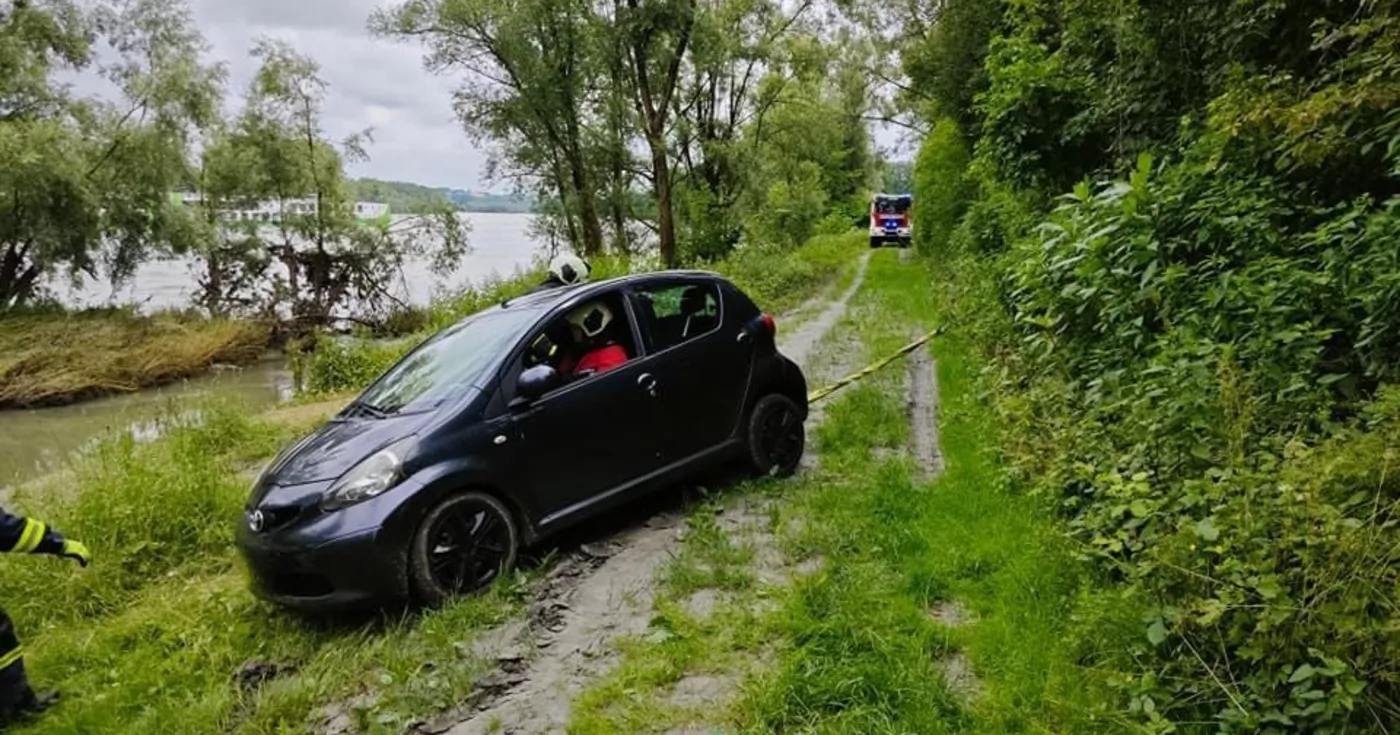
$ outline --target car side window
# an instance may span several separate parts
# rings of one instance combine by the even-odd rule
[[[612,291],[598,296],[574,307],[568,313],[556,316],[526,341],[524,351],[506,373],[505,394],[509,400],[516,395],[515,382],[524,370],[540,365],[549,365],[561,374],[561,385],[548,395],[621,366],[639,354],[621,291]]]
[[[721,320],[721,296],[718,284],[710,282],[693,282],[646,285],[634,288],[643,334],[651,352],[659,352],[705,335],[718,328]]]

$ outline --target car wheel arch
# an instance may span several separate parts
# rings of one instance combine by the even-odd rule
[[[403,521],[405,526],[402,530],[404,537],[411,537],[431,509],[450,496],[470,492],[480,492],[491,496],[500,501],[510,511],[520,531],[522,544],[532,544],[538,535],[534,519],[519,497],[505,489],[496,477],[482,471],[481,467],[469,463],[450,462],[418,472],[423,486],[415,495],[412,505]]]
[[[808,407],[807,394],[807,385],[804,375],[792,364],[787,364],[784,369],[766,378],[762,383],[758,384],[758,389],[751,393],[745,407],[744,416],[748,415],[763,397],[775,393],[779,393],[788,397],[794,401],[801,410],[805,419]]]

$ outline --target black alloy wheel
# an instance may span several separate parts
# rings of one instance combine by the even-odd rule
[[[756,471],[761,475],[790,476],[798,469],[805,447],[805,429],[799,408],[793,400],[781,394],[771,394],[761,399],[754,407],[750,415],[748,434],[750,459]]]
[[[493,496],[478,491],[448,497],[428,512],[414,537],[411,549],[411,579],[416,596],[425,604],[436,605],[452,597],[474,593],[485,588],[514,567],[519,537],[514,517],[502,502]]]

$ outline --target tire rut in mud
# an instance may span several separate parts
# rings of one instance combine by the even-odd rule
[[[944,458],[941,451],[938,424],[939,407],[936,368],[936,364],[930,355],[927,347],[922,347],[913,353],[908,363],[908,409],[910,417],[910,449],[922,475],[921,480],[928,481],[944,470]]]

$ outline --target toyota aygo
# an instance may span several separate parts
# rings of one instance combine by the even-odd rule
[[[519,549],[713,465],[742,459],[760,474],[790,475],[804,452],[807,386],[799,367],[776,350],[774,321],[728,280],[703,272],[659,272],[529,294],[469,316],[409,352],[328,423],[282,451],[254,482],[236,537],[258,595],[282,604],[314,610],[407,600],[430,605],[481,589],[512,568]]]

